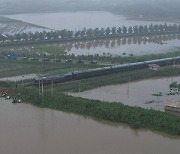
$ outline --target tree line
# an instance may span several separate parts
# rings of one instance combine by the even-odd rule
[[[125,27],[127,26],[117,27],[119,28],[115,27],[109,28],[111,27],[103,28],[99,28],[91,29],[93,28],[88,29],[84,28],[82,30],[74,31],[69,30],[65,29],[57,31],[53,31],[47,32],[48,31],[39,32],[31,33],[33,32],[24,33],[20,33],[13,35],[5,34],[7,35],[0,34],[0,41],[1,43],[16,42],[37,42],[44,41],[67,40],[86,39],[97,38],[116,37],[122,37],[131,36],[160,34],[179,33],[180,31],[180,25],[174,24],[173,25],[165,23],[165,24],[154,25],[152,24],[148,26],[148,25],[133,26]]]

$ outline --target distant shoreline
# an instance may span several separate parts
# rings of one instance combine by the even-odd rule
[[[24,14],[39,13],[57,13],[74,12],[93,12],[97,11],[101,12],[104,11],[102,12],[107,12],[111,13],[115,15],[121,15],[125,17],[126,17],[127,20],[145,21],[152,21],[165,22],[169,22],[180,23],[180,20],[176,19],[178,18],[170,17],[164,17],[150,16],[146,17],[148,16],[138,15],[140,16],[135,15],[127,14],[129,13],[118,12],[110,10],[42,10],[38,11],[38,10],[34,12],[32,11],[30,11],[26,12],[26,11],[10,13],[1,13],[1,16],[12,15]]]

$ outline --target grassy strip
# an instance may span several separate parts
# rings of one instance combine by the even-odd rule
[[[89,100],[88,99],[76,98],[62,94],[56,94],[52,97],[50,93],[45,93],[44,96],[44,100],[43,102],[41,96],[39,96],[38,91],[37,89],[25,88],[22,89],[19,89],[19,91],[22,95],[22,97],[24,101],[37,106],[45,108],[49,108],[58,110],[62,111],[75,113],[95,118],[99,120],[106,120],[114,122],[120,122],[129,124],[131,127],[136,128],[147,128],[151,130],[159,131],[167,133],[173,135],[180,135],[180,117],[178,116],[172,115],[158,111],[144,109],[139,107],[132,107],[118,103],[111,103],[99,101]]]
[[[8,88],[12,87],[13,83],[12,83],[8,81],[0,81],[0,88]]]
[[[172,82],[169,87],[172,88],[178,88],[176,89],[180,90],[180,84],[179,84],[176,82]]]
[[[80,87],[80,91],[83,91],[99,87],[104,86],[115,84],[119,84],[126,83],[130,81],[136,81],[150,78],[155,77],[167,77],[171,76],[180,75],[180,69],[177,65],[177,67],[171,66],[167,66],[169,67],[165,67],[161,68],[157,71],[150,70],[148,69],[136,70],[124,72],[120,72],[115,74],[112,74],[104,76],[97,77],[86,79],[79,81],[74,81],[63,83],[58,84],[54,84],[54,91],[59,93],[60,92],[78,92]],[[50,91],[51,89],[51,85],[45,87],[47,91]]]
[[[52,46],[44,45],[40,44],[42,45],[37,45],[36,48],[44,51],[48,53],[57,54],[65,54],[67,53],[63,50],[59,48],[54,47]]]
[[[56,63],[44,62],[30,61],[12,60],[1,60],[0,63],[0,78],[7,77],[15,76],[19,75],[30,74],[34,73],[37,74],[39,73],[44,74],[48,74],[63,73],[78,70],[83,70],[87,68],[87,66],[86,64],[80,64],[62,63]],[[91,68],[100,67],[97,65],[89,65],[88,67]]]

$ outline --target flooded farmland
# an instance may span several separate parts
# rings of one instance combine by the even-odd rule
[[[126,125],[113,123],[105,121],[97,121],[90,118],[68,113],[59,112],[54,110],[38,108],[31,105],[25,104],[12,104],[11,101],[5,101],[0,97],[0,153],[4,154],[8,154],[12,153],[15,154],[43,154],[47,154],[51,153],[56,154],[62,153],[63,154],[72,154],[76,153],[81,154],[120,154],[118,153],[127,154],[145,154],[143,153],[150,154],[154,153],[163,154],[178,154],[179,152],[180,138],[175,137],[159,133],[141,129],[135,130],[130,128]]]
[[[114,39],[95,40],[89,41],[73,42],[57,44],[54,44],[54,46],[59,48],[62,49],[68,53],[66,54],[83,55],[91,55],[110,56],[123,56],[125,53],[125,56],[133,55],[142,56],[140,55],[156,54],[168,52],[172,49],[179,47],[180,47],[180,35],[162,35],[164,36],[159,35],[161,36],[141,37],[130,38]]]
[[[180,77],[168,77],[170,78],[153,79],[145,80],[134,82],[130,82],[125,84],[108,86],[98,88],[90,90],[84,92],[69,94],[77,97],[81,97],[90,99],[106,101],[111,102],[121,102],[128,105],[133,106],[139,106],[145,108],[152,108],[156,110],[159,110],[164,111],[165,104],[171,100],[178,101],[180,101],[180,96],[179,94],[173,95],[166,95],[170,92],[169,85],[173,82],[175,82],[180,83]]]
[[[115,39],[110,39],[96,40],[82,41],[62,43],[56,43],[52,45],[63,50],[68,54],[81,55],[94,55],[117,56],[121,56],[125,53],[128,57],[128,55],[136,55],[155,54],[160,53],[167,52],[172,49],[180,46],[179,35],[160,35],[162,36],[140,37],[131,38]],[[83,11],[81,12],[68,12],[46,13],[38,13],[24,14],[10,15],[6,15],[6,17],[18,20],[21,20],[25,22],[42,26],[52,29],[59,30],[66,29],[75,31],[80,30],[84,28],[104,28],[116,26],[115,27],[142,25],[160,24],[165,22],[149,21],[143,21],[129,20],[125,17],[121,15],[116,15],[108,12],[100,11]],[[167,24],[172,24],[171,22]],[[36,51],[39,53],[41,51]]]
[[[71,42],[57,43],[47,43],[45,46],[54,48],[65,51],[68,55],[89,55],[110,56],[125,56],[134,55],[139,56],[151,54],[156,54],[168,52],[177,48],[180,47],[180,35],[178,34],[172,34],[170,35],[161,35],[157,36],[141,37],[127,38],[105,39],[94,40],[78,41]],[[38,56],[46,54],[50,55],[49,54],[51,53],[46,53],[45,51],[41,50],[35,45],[23,45],[25,46],[4,47],[0,52],[1,55],[8,54],[12,54],[16,53],[16,55],[22,56],[26,55],[27,56],[31,55],[32,56]]]

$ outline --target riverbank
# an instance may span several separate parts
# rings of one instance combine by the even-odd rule
[[[120,153],[137,154],[143,153],[150,154],[154,153],[163,154],[178,154],[180,138],[179,136],[174,136],[160,132],[147,130],[148,129],[131,129],[127,124],[118,123],[102,120],[96,120],[93,118],[76,114],[58,111],[53,109],[48,109],[37,107],[33,105],[25,103],[21,104],[12,104],[11,101],[4,100],[4,98],[0,98],[0,128],[1,132],[0,135],[0,153],[5,154],[13,153],[14,154],[50,154],[50,153],[57,154],[61,153],[64,154],[100,154],[116,154]]]
[[[144,109],[137,107],[132,107],[118,103],[111,103],[85,99],[80,98],[76,98],[62,94],[55,94],[51,97],[51,93],[45,92],[43,96],[44,96],[42,99],[42,97],[39,93],[38,89],[26,88],[20,88],[13,91],[14,95],[16,92],[21,93],[21,96],[24,101],[36,106],[44,108],[48,108],[62,111],[67,112],[69,112],[92,117],[99,120],[106,120],[118,123],[126,123],[130,125],[131,127],[136,128],[144,128],[156,131],[159,131],[178,136],[180,135],[180,117],[178,116],[172,115],[158,111]]]

